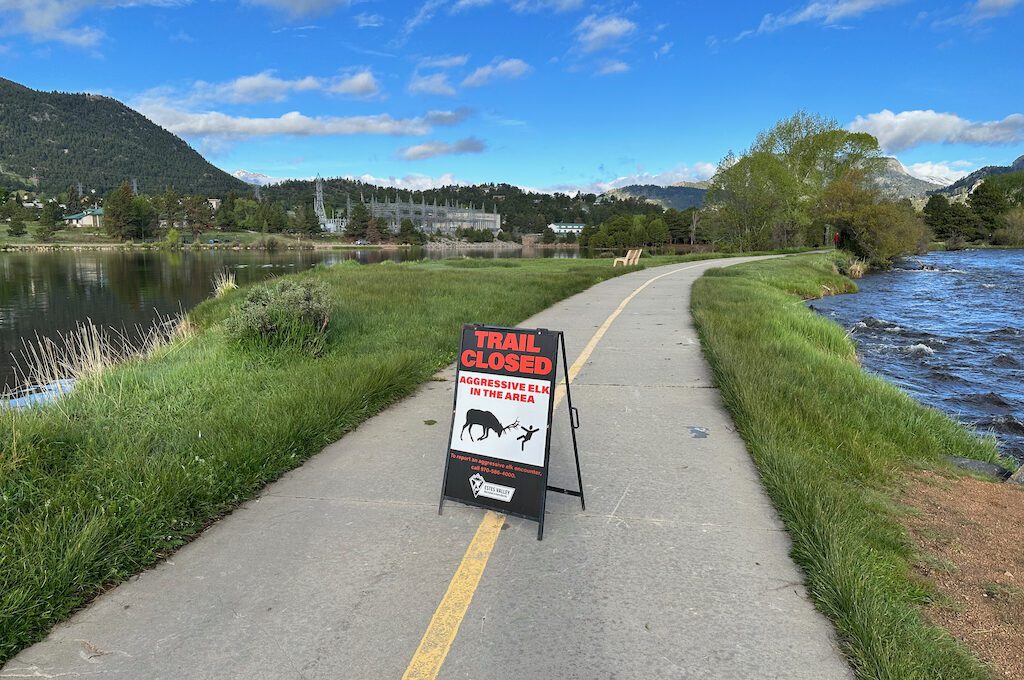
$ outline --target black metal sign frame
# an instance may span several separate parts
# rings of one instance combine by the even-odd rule
[[[478,324],[471,324],[463,327],[463,338],[467,330],[481,331],[514,332],[520,334],[553,334],[556,338],[551,384],[553,390],[557,391],[559,354],[561,359],[563,377],[578,486],[578,490],[567,489],[548,485],[548,474],[550,461],[553,414],[555,403],[555,391],[549,396],[545,450],[540,482],[541,488],[539,514],[533,515],[500,509],[491,504],[472,499],[446,494],[450,464],[452,460],[454,434],[456,423],[456,414],[462,362],[461,357],[456,363],[456,377],[449,437],[447,444],[438,513],[442,514],[446,498],[467,505],[496,511],[500,513],[538,522],[538,541],[543,539],[547,492],[555,492],[580,498],[582,510],[586,509],[576,432],[580,426],[579,413],[572,403],[568,365],[563,332],[544,329],[511,328]],[[460,345],[460,353],[466,349]]]

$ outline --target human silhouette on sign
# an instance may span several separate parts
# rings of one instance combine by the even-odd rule
[[[525,449],[525,443],[529,441],[535,433],[539,431],[539,428],[527,427],[520,427],[525,433],[516,439],[522,442],[521,447],[521,451]]]

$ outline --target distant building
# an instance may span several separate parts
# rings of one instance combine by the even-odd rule
[[[453,234],[459,229],[487,230],[496,235],[502,228],[502,221],[495,205],[490,213],[481,205],[478,209],[471,202],[468,206],[448,201],[438,205],[436,198],[429,204],[422,195],[418,203],[410,196],[408,201],[399,198],[389,199],[386,193],[383,201],[378,201],[376,195],[371,195],[368,202],[361,193],[359,199],[367,208],[370,216],[383,222],[386,229],[391,232],[398,232],[403,221],[409,219],[417,229],[427,233]],[[328,217],[323,198],[322,182],[318,176],[316,183],[316,191],[314,201],[314,210],[323,229],[328,232],[343,233],[352,214],[353,202],[351,196],[346,196],[345,216],[335,215]]]
[[[580,223],[552,223],[547,226],[557,235],[574,234],[578,236],[582,231],[585,225]]]
[[[222,203],[222,199],[218,198],[208,198],[207,201],[213,211],[216,212],[221,207]]]
[[[79,227],[98,228],[102,226],[103,208],[89,208],[81,212],[63,218],[67,227]]]

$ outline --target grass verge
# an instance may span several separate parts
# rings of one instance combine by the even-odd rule
[[[930,586],[912,575],[913,549],[897,516],[905,510],[894,500],[908,468],[940,467],[942,453],[999,462],[994,442],[980,439],[938,411],[922,406],[893,385],[860,370],[853,343],[839,326],[807,309],[801,299],[857,290],[852,281],[836,273],[831,255],[808,255],[709,271],[693,287],[692,308],[705,352],[713,368],[717,384],[793,541],[792,555],[805,572],[809,590],[818,609],[831,618],[858,678],[903,680],[978,679],[993,677],[977,660],[942,629],[926,622],[919,611],[935,595]]]

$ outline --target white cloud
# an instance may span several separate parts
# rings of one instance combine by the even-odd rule
[[[188,94],[182,95],[182,100],[188,105],[207,103],[226,103],[239,104],[272,101],[278,102],[286,100],[291,93],[316,91],[364,97],[379,95],[380,87],[372,72],[364,69],[350,74],[328,78],[309,76],[293,79],[279,78],[272,70],[241,77],[221,83],[209,83],[197,80]],[[173,94],[158,88],[152,92],[158,95],[169,96]]]
[[[446,4],[448,0],[425,0],[420,6],[414,14],[407,19],[403,27],[401,34],[395,39],[394,43],[399,46],[404,45],[408,40],[412,33],[421,26],[429,22],[437,12],[441,8]]]
[[[970,161],[957,160],[959,161],[920,162],[904,166],[911,175],[921,179],[946,184],[952,183],[968,174],[973,165]]]
[[[242,0],[246,4],[262,6],[283,11],[293,16],[303,16],[324,13],[339,7],[347,7],[352,4],[351,0]]]
[[[698,162],[692,165],[682,164],[672,169],[657,173],[640,172],[633,174],[621,176],[611,180],[598,180],[585,184],[565,184],[547,188],[546,192],[573,192],[578,190],[587,193],[595,193],[599,194],[613,189],[631,185],[647,185],[667,186],[681,182],[693,182],[706,180],[713,176],[717,170],[716,163]]]
[[[464,121],[473,114],[473,110],[467,107],[461,107],[455,110],[434,110],[430,111],[424,116],[424,120],[432,125],[447,126],[454,126]]]
[[[369,14],[364,12],[354,16],[354,20],[357,28],[374,28],[382,26],[385,22],[384,17],[377,14]]]
[[[1003,16],[1009,13],[1016,7],[1021,4],[1022,0],[977,0],[970,9],[969,14],[969,21],[975,23]]]
[[[448,81],[448,75],[445,73],[436,73],[425,75],[414,73],[409,83],[408,88],[409,93],[414,94],[429,94],[451,96],[455,94],[455,90]]]
[[[468,55],[448,55],[444,56],[423,58],[418,63],[418,68],[437,68],[442,69],[458,67],[466,64],[469,58]]]
[[[342,77],[327,88],[328,92],[345,94],[362,97],[372,97],[380,93],[380,87],[372,72],[368,70],[364,70],[348,76]]]
[[[607,60],[600,68],[597,72],[598,75],[609,75],[625,73],[630,70],[630,66],[622,61]]]
[[[204,81],[198,81],[193,85],[192,98],[197,101],[210,101],[230,103],[250,103],[264,101],[283,101],[292,92],[319,90],[323,86],[320,79],[310,76],[293,80],[279,78],[270,71],[266,71],[253,75],[245,76],[223,83],[208,83]]]
[[[149,102],[136,107],[141,113],[173,133],[184,136],[240,139],[278,135],[319,136],[374,135],[421,135],[430,133],[431,122],[422,117],[397,119],[387,114],[341,117],[326,116],[314,118],[295,111],[276,117],[256,117],[234,116],[215,111],[190,112],[177,109],[165,103]]]
[[[741,39],[754,35],[774,32],[798,24],[810,22],[819,22],[832,27],[841,21],[858,17],[868,12],[903,2],[905,0],[836,0],[828,1],[814,0],[801,8],[781,15],[765,14],[757,28],[742,32],[736,39]]]
[[[668,55],[674,46],[674,42],[666,42],[657,49],[654,54],[655,60],[662,56]]]
[[[418,191],[456,185],[469,185],[466,181],[458,179],[451,173],[445,173],[437,177],[433,177],[414,173],[399,177],[392,176],[386,177],[378,177],[368,174],[357,176],[347,176],[346,179],[362,181],[362,182],[379,186]]]
[[[623,39],[633,34],[637,28],[636,24],[630,20],[622,17],[612,15],[601,17],[591,14],[584,18],[574,30],[580,48],[585,52],[592,52],[614,46]]]
[[[444,155],[451,155],[475,153],[482,153],[486,148],[485,143],[474,137],[470,137],[451,143],[440,141],[428,141],[399,150],[398,157],[405,160],[421,160]]]
[[[81,14],[98,10],[142,6],[162,6],[166,7],[184,4],[183,0],[0,0],[0,23],[5,33],[27,35],[36,42],[59,42],[73,47],[88,48],[95,47],[106,37],[102,30],[87,25],[72,26]]]
[[[583,6],[583,0],[513,0],[512,5],[513,10],[520,13],[535,12],[550,10],[558,12],[564,12],[577,9]]]
[[[478,87],[486,84],[495,79],[518,79],[530,71],[530,66],[523,60],[515,58],[502,60],[487,66],[478,68],[461,82],[464,87]]]
[[[492,4],[493,0],[458,0],[451,8],[451,13],[457,13],[464,10],[479,7],[487,6]]]
[[[1024,114],[1016,113],[997,121],[978,122],[965,119],[953,113],[940,113],[933,110],[914,110],[897,113],[887,110],[858,117],[847,126],[851,131],[870,133],[878,139],[881,147],[887,151],[899,151],[926,144],[978,144],[993,145],[1018,143],[1024,140]]]

